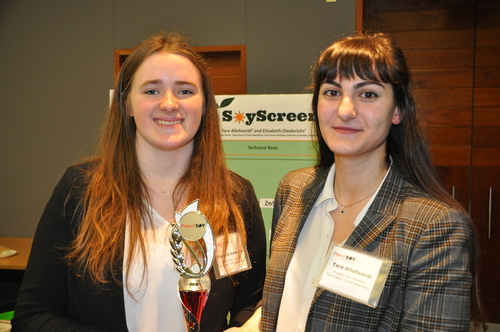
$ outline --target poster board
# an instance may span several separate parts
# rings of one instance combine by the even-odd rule
[[[316,154],[313,144],[314,137],[313,122],[313,116],[311,108],[312,94],[278,94],[274,95],[217,95],[216,100],[219,107],[219,116],[221,127],[221,133],[228,167],[252,182],[263,213],[268,240],[268,248],[275,192],[282,177],[289,171],[314,165],[316,160]]]

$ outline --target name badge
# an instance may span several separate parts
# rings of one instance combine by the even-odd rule
[[[332,292],[372,307],[377,307],[378,303],[392,263],[392,261],[384,259],[365,253],[343,247],[334,246],[325,265],[317,286]]]
[[[220,279],[232,275],[248,270],[252,268],[247,249],[241,246],[240,236],[236,233],[229,233],[228,238],[227,249],[225,255],[223,251],[224,239],[223,235],[216,237],[216,257],[214,266],[214,270],[216,279]]]

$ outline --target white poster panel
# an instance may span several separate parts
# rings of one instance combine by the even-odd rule
[[[229,96],[220,95],[215,97],[219,106],[222,140],[253,140],[276,141],[309,141],[313,139],[312,128],[313,114],[310,107],[312,94],[286,94],[281,95],[238,95]]]

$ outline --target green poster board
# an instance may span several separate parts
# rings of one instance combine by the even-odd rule
[[[221,126],[221,131],[228,167],[252,182],[262,210],[268,236],[268,249],[272,215],[272,209],[276,190],[280,180],[288,172],[295,169],[313,166],[316,160],[316,154],[313,143],[314,135],[313,131],[312,112],[310,108],[312,94],[294,94],[290,95],[251,95],[215,96],[218,104]]]

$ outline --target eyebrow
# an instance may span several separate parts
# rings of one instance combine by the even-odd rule
[[[353,87],[356,89],[358,89],[368,85],[376,85],[381,87],[385,89],[385,88],[381,83],[373,81],[365,81],[358,83]],[[325,83],[333,85],[339,88],[342,88],[342,86],[340,83],[333,81],[326,81]]]
[[[381,87],[385,89],[385,88],[381,83],[373,81],[363,81],[365,82],[361,82],[355,85],[355,89],[358,89],[368,85],[376,85]]]
[[[187,85],[196,86],[196,83],[191,81],[177,81],[176,80],[175,85]]]
[[[142,82],[140,86],[144,86],[152,84],[154,85],[157,84],[161,84],[162,82],[162,80],[160,79],[152,79],[154,80],[144,81],[143,84]]]
[[[152,80],[146,81],[141,84],[141,86],[146,86],[151,84],[155,85],[164,83],[162,79],[154,79]],[[181,80],[180,81],[176,81],[174,84],[179,86],[182,85],[187,85],[196,86],[196,84],[194,82]]]

